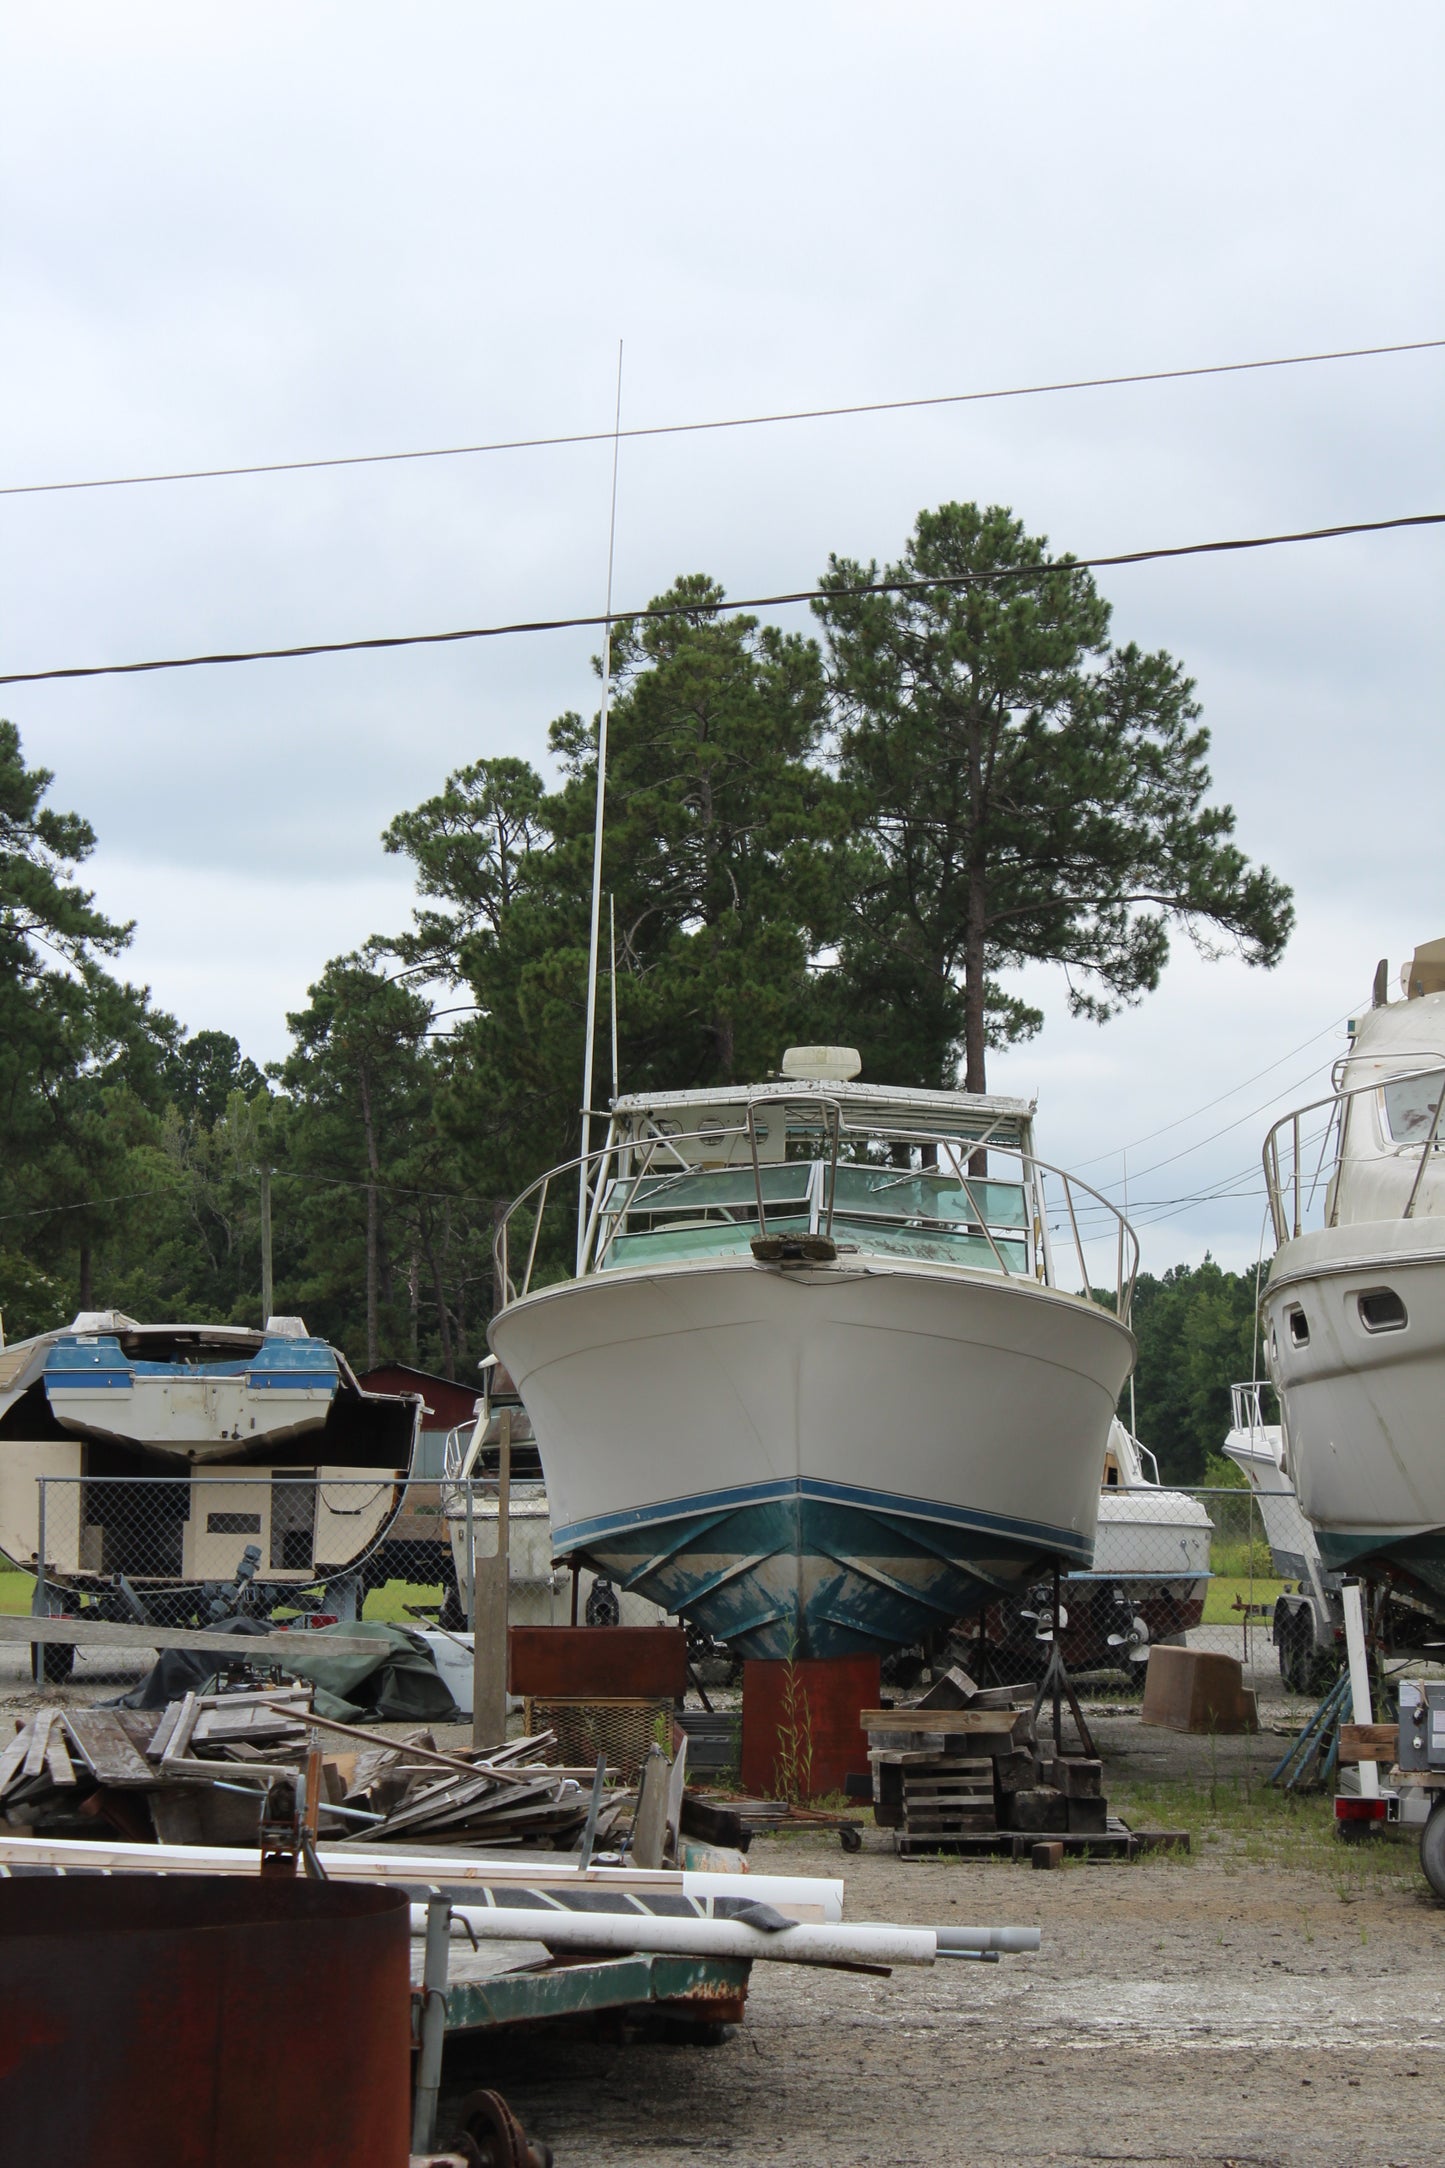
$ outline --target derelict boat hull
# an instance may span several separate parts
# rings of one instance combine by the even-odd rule
[[[541,1289],[512,1302],[492,1321],[491,1340],[531,1414],[552,1500],[555,1555],[579,1558],[671,1613],[682,1613],[747,1657],[836,1656],[908,1644],[1011,1593],[1052,1557],[1086,1566],[1092,1556],[1104,1458],[1116,1400],[1134,1360],[1133,1336],[1106,1310],[1033,1281],[891,1259],[784,1269],[731,1255],[653,1269],[619,1269]]]

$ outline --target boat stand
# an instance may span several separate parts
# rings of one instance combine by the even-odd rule
[[[1052,1568],[1050,1651],[1048,1662],[1035,1693],[1032,1712],[1036,1727],[1040,1710],[1046,1702],[1051,1703],[1051,1725],[1056,1755],[1063,1758],[1065,1751],[1062,1729],[1062,1707],[1066,1699],[1075,1724],[1083,1755],[1096,1760],[1096,1750],[1062,1655],[1062,1618],[1059,1563],[1055,1561]]]

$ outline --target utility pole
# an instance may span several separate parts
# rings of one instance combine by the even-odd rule
[[[260,1187],[261,1304],[261,1321],[264,1328],[272,1313],[274,1296],[273,1279],[271,1196],[271,1169],[264,1165],[259,1169]]]

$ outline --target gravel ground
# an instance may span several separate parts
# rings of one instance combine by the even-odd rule
[[[887,1980],[781,1966],[755,1965],[746,2023],[717,2047],[529,2042],[451,2062],[449,2093],[493,2082],[529,2128],[555,2145],[559,2168],[625,2168],[670,2157],[807,2164],[1033,2162],[1433,2164],[1445,2157],[1445,2001],[1441,1993],[1442,1913],[1404,1853],[1368,1863],[1307,1871],[1233,1857],[1079,1866],[1044,1876],[1013,1865],[904,1863],[872,1849],[846,1863],[849,1917],[1039,1923],[1045,1939],[1038,1957],[897,1973]],[[757,1868],[837,1873],[838,1851],[812,1839],[754,1844]]]
[[[849,1919],[1040,1924],[1042,1953],[988,1967],[954,1963],[882,1978],[756,1965],[745,2024],[715,2046],[538,2039],[449,2050],[442,2116],[474,2085],[497,2085],[529,2129],[555,2146],[558,2168],[634,2168],[667,2160],[839,2164],[1229,2163],[1430,2168],[1445,2159],[1445,1907],[1433,1900],[1404,1839],[1344,1848],[1330,1835],[1325,1802],[1289,1807],[1260,1783],[1284,1744],[1267,1730],[1254,1739],[1188,1739],[1141,1727],[1131,1711],[1092,1712],[1112,1804],[1133,1820],[1189,1827],[1194,1852],[1124,1864],[1076,1864],[1049,1875],[1007,1863],[901,1862],[871,1828],[857,1857],[816,1835],[754,1842],[755,1869],[845,1876]],[[90,1657],[71,1686],[43,1698],[85,1704],[125,1689],[132,1667]],[[0,1708],[21,1712],[42,1698],[9,1649],[0,1657]]]
[[[849,1919],[1039,1924],[1040,1955],[895,1973],[887,1979],[757,1964],[745,2023],[718,2046],[523,2041],[449,2058],[447,2098],[486,2082],[503,2090],[528,2128],[554,2145],[559,2168],[632,2168],[670,2158],[807,2165],[1111,2163],[1156,2164],[1432,2164],[1445,2160],[1445,1909],[1430,1896],[1408,1839],[1341,1847],[1321,1800],[1292,1808],[1259,1784],[1284,1747],[1267,1729],[1254,1739],[1189,1739],[1139,1726],[1135,1715],[1094,1715],[1112,1801],[1135,1820],[1191,1827],[1192,1854],[1039,1873],[1010,1863],[898,1862],[878,1831],[853,1858],[817,1836],[754,1842],[755,1869],[845,1875]]]

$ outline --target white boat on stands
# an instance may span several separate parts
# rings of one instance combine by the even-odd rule
[[[512,1625],[567,1625],[572,1619],[574,1574],[566,1565],[554,1565],[550,1506],[530,1420],[507,1373],[490,1357],[485,1390],[472,1423],[458,1426],[447,1437],[442,1499],[463,1620],[470,1616],[474,1556],[485,1558],[497,1555],[500,1508],[498,1463],[504,1414],[510,1426],[512,1466],[523,1472],[510,1475],[508,1495],[508,1623]],[[607,1577],[577,1570],[577,1619],[592,1625],[654,1625],[668,1622],[658,1607],[631,1593],[617,1591]]]
[[[1297,1585],[1277,1598],[1271,1632],[1278,1649],[1281,1675],[1286,1685],[1299,1692],[1322,1685],[1333,1672],[1336,1640],[1342,1629],[1339,1576],[1325,1570],[1316,1538],[1285,1470],[1283,1426],[1265,1422],[1261,1401],[1263,1386],[1258,1381],[1231,1387],[1232,1421],[1223,1452],[1244,1473],[1258,1506],[1276,1575]]]
[[[498,1234],[501,1305],[489,1333],[533,1420],[553,1510],[553,1547],[753,1657],[830,1656],[910,1644],[1015,1591],[1053,1557],[1084,1566],[1092,1559],[1110,1422],[1135,1354],[1127,1319],[1138,1252],[1131,1230],[1106,1199],[1036,1157],[1031,1104],[1011,1098],[860,1084],[850,1050],[792,1049],[776,1082],[618,1098],[603,1149],[544,1177],[511,1206]],[[577,1194],[580,1165],[587,1208],[575,1273],[549,1281]]]
[[[366,1392],[339,1351],[309,1333],[300,1317],[271,1317],[264,1329],[194,1323],[146,1324],[111,1311],[82,1313],[70,1325],[0,1347],[0,1551],[38,1574],[34,1601],[39,1610],[137,1622],[188,1623],[217,1584],[245,1580],[249,1600],[262,1609],[320,1583],[352,1616],[360,1592],[354,1570],[382,1539],[400,1507],[416,1449],[422,1406],[419,1395]],[[74,1652],[57,1646],[44,1659],[48,1677],[65,1676]]]
[[[1337,1067],[1335,1093],[1276,1124],[1265,1145],[1264,1161],[1277,1247],[1263,1300],[1269,1366],[1284,1412],[1284,1468],[1315,1531],[1325,1569],[1389,1574],[1438,1613],[1445,1611],[1445,1070],[1445,941],[1421,948],[1403,974],[1406,999],[1387,1001],[1385,965],[1376,974],[1375,1005],[1353,1024],[1350,1050]]]
[[[1072,1670],[1145,1664],[1153,1644],[1182,1642],[1187,1632],[1201,1623],[1210,1572],[1211,1517],[1201,1500],[1161,1484],[1156,1459],[1116,1416],[1110,1427],[1092,1563],[1069,1568],[1060,1595],[1066,1617],[1060,1638],[1064,1659]],[[990,1630],[1002,1644],[996,1658],[1003,1668],[1037,1672],[1048,1656],[1052,1587],[1041,1583],[1002,1610]]]

